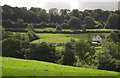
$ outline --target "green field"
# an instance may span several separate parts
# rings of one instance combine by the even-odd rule
[[[108,33],[96,33],[82,34],[56,34],[42,33],[38,33],[40,34],[36,34],[41,38],[38,40],[36,40],[31,43],[35,43],[45,42],[50,43],[65,43],[71,40],[71,39],[80,40],[81,39],[82,40],[86,40],[87,41],[89,37],[90,34],[91,37],[95,35],[100,35],[101,34],[105,36],[108,36],[110,34]]]
[[[4,57],[0,58],[1,60],[2,58],[2,69],[3,67],[2,72],[3,76],[118,76],[118,72],[109,71],[101,70],[92,69],[86,68],[75,67],[69,66],[65,66],[57,64],[45,62],[32,60],[25,60],[21,59],[9,58]]]

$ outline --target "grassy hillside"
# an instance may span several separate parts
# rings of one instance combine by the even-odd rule
[[[116,76],[119,74],[116,72],[102,70],[98,70],[86,68],[75,67],[69,66],[60,65],[51,63],[45,62],[40,61],[40,62],[32,60],[25,60],[21,59],[9,58],[4,57],[2,58],[0,58],[1,59],[2,59],[3,63],[2,69],[3,71],[3,76]]]

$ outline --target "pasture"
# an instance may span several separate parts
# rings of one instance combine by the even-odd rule
[[[3,68],[2,70],[3,76],[118,76],[118,72],[108,71],[104,70],[100,70],[87,68],[83,68],[70,66],[66,66],[52,63],[39,61],[31,60],[20,59],[12,58],[4,57],[0,57],[0,60],[2,60],[2,68]]]
[[[90,38],[92,38],[92,36],[97,35],[104,35],[106,37],[111,33],[91,33],[87,34],[83,33],[84,34],[80,33],[82,34],[58,34],[44,33],[38,33],[40,34],[35,34],[37,35],[41,38],[32,42],[33,43],[38,43],[42,42],[53,43],[65,43],[71,40],[71,39],[80,40],[85,40],[86,41]]]

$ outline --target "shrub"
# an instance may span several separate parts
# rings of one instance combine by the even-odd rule
[[[6,28],[11,28],[12,24],[12,20],[3,20],[2,22],[2,26]]]
[[[80,60],[86,60],[87,58],[88,57],[92,55],[94,55],[95,51],[94,48],[89,45],[89,43],[84,42],[86,41],[81,40],[76,42],[74,48],[75,46],[75,50],[74,50],[78,56],[79,56]],[[87,57],[86,54],[86,53],[88,53]]]
[[[27,26],[27,24],[23,23],[13,23],[11,27],[9,28],[26,28]]]
[[[8,39],[4,39],[2,42],[2,46],[5,46],[1,49],[3,50],[2,55],[8,57],[20,57],[21,56],[20,49],[21,49],[20,46],[20,41],[18,39],[14,38],[6,38]]]
[[[41,22],[40,25],[41,27],[39,28],[46,28],[47,26],[48,25],[44,22]]]
[[[39,35],[38,37],[33,30],[34,27],[32,26],[34,25],[28,24],[28,28],[27,26],[28,31],[27,34],[31,42],[32,41],[38,39],[39,39]]]
[[[56,28],[57,25],[54,23],[48,23],[47,26],[51,28]]]
[[[19,23],[23,24],[24,22],[24,20],[22,19],[17,19],[17,23]]]
[[[100,23],[97,25],[96,24],[96,28],[99,28],[100,29],[105,27]]]
[[[106,26],[106,28],[117,29],[118,29],[119,24],[120,25],[119,21],[120,19],[120,15],[116,14],[111,14],[108,18]]]
[[[59,25],[57,25],[55,31],[62,31],[63,28]]]
[[[63,55],[61,59],[61,63],[64,65],[74,65],[76,61],[75,56],[73,52],[73,48],[72,43],[68,42],[67,44],[66,42],[65,48],[65,52],[64,50]]]
[[[117,69],[117,63],[115,59],[113,58],[112,57],[109,53],[110,52],[106,49],[104,49],[98,52],[96,52],[95,56],[96,54],[96,60],[98,65],[98,69],[107,70],[116,71]]]
[[[43,42],[39,44],[31,44],[30,47],[30,51],[27,55],[27,58],[36,60],[45,61],[51,62],[55,62],[55,53],[54,55],[55,51],[55,48],[51,46],[44,42]]]
[[[87,29],[88,28],[92,28],[90,29],[95,28],[95,23],[93,18],[89,16],[86,16],[84,19],[84,23]]]
[[[8,31],[9,32],[4,32],[2,35],[2,39],[6,39],[12,37],[13,35],[13,33]]]
[[[67,23],[63,23],[62,25],[61,23],[61,27],[64,29],[70,29],[70,27]]]
[[[120,57],[119,47],[120,43],[116,43],[112,41],[110,42],[105,42],[102,44],[102,48],[108,49],[108,50],[112,57],[118,59],[116,60],[120,60],[119,55]]]
[[[86,32],[86,28],[84,24],[82,27],[82,32],[86,33],[84,32]]]
[[[119,42],[120,41],[119,37],[119,33],[113,32],[111,32],[109,36],[109,39],[115,42]]]
[[[70,27],[70,28],[75,29],[81,29],[82,27],[82,23],[81,19],[78,18],[73,16],[73,18],[72,16],[68,23]]]

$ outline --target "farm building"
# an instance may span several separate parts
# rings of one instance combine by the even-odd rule
[[[103,41],[105,38],[103,35],[97,35],[93,36],[91,44],[94,45],[101,45]]]

